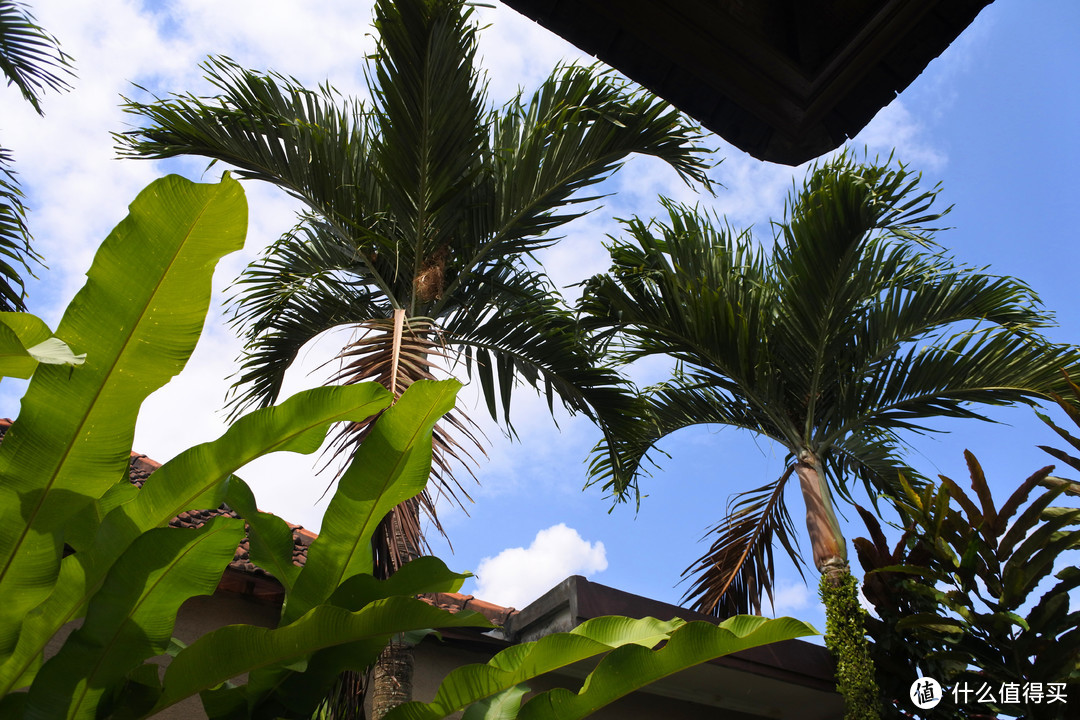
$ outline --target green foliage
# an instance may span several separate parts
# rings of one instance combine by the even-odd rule
[[[79,367],[42,362],[36,366],[19,415],[0,446],[0,625],[0,717],[16,719],[144,718],[198,693],[210,718],[308,718],[342,671],[369,668],[391,637],[437,627],[492,626],[475,612],[448,613],[414,597],[420,593],[457,591],[465,578],[434,558],[418,558],[385,581],[372,577],[371,533],[390,508],[422,491],[431,465],[432,427],[454,404],[458,383],[415,382],[398,400],[375,383],[314,389],[237,419],[219,439],[193,447],[166,462],[137,489],[127,477],[135,420],[144,399],[182,369],[197,342],[209,303],[211,274],[218,259],[243,243],[246,203],[238,184],[227,176],[219,185],[198,185],[174,176],[155,181],[131,204],[131,212],[102,245],[82,289],[62,318],[55,337],[86,359]],[[512,699],[513,688],[547,670],[615,649],[566,717],[579,717],[627,691],[707,657],[813,632],[798,621],[738,617],[721,627],[604,617],[571,634],[509,649],[501,656],[508,665],[484,674],[481,693],[453,683],[439,696],[456,707],[490,697]],[[278,450],[313,453],[336,421],[360,422],[379,414],[341,480],[303,569],[292,566],[292,535],[280,519],[259,511],[250,488],[233,473],[258,456]],[[172,636],[177,612],[188,598],[214,593],[247,524],[252,560],[281,578],[287,598],[275,629],[234,624],[208,633],[186,647]],[[168,527],[169,520],[185,510],[216,508],[224,501],[243,518],[219,517],[195,531]],[[3,324],[18,339],[48,333],[37,321],[8,317]],[[46,662],[43,649],[65,625],[80,619],[81,624]],[[150,658],[167,653],[174,655],[163,676]],[[627,644],[642,645],[637,660],[624,651]]]
[[[10,0],[0,0],[0,68],[9,84],[14,84],[20,91],[24,99],[31,104],[38,113],[42,113],[40,102],[41,93],[47,89],[59,91],[69,89],[66,76],[71,74],[71,58],[61,50],[57,41],[36,23],[24,4]]]
[[[715,625],[701,621],[688,623],[679,619],[663,622],[650,618],[636,620],[620,617],[603,617],[586,621],[568,633],[550,634],[537,641],[519,644],[500,652],[486,664],[468,665],[453,670],[444,680],[433,703],[412,702],[394,709],[384,720],[438,720],[477,703],[464,717],[477,720],[577,720],[655,680],[719,656],[778,641],[817,633],[810,625],[790,618],[768,619],[757,616],[736,616]],[[523,684],[532,678],[583,660],[603,656],[598,665],[585,679],[577,694],[561,688],[536,694],[521,704],[528,687]]]
[[[934,243],[935,228],[945,214],[934,206],[938,189],[921,189],[919,176],[904,166],[878,165],[844,155],[813,168],[802,186],[791,193],[783,220],[774,224],[775,242],[765,243],[691,207],[665,200],[666,219],[626,221],[626,238],[611,243],[612,270],[587,281],[582,300],[585,326],[626,362],[663,354],[678,361],[678,370],[669,380],[645,389],[646,411],[594,454],[589,476],[621,499],[636,499],[654,447],[666,436],[689,426],[709,424],[736,428],[775,440],[789,452],[789,467],[806,454],[820,459],[825,507],[853,497],[853,489],[861,480],[872,495],[892,488],[903,461],[904,434],[922,429],[930,417],[980,418],[980,406],[1031,403],[1065,387],[1058,369],[1080,364],[1080,353],[1074,347],[1053,345],[1038,333],[1050,318],[1033,291],[1017,279],[990,275],[952,260]],[[685,572],[694,578],[686,597],[702,612],[746,612],[771,592],[772,551],[779,544],[800,562],[784,493],[786,472],[775,481],[737,495],[716,527],[712,548]]]
[[[949,698],[926,717],[988,717],[994,715],[1035,719],[1064,717],[1061,703],[1029,702],[1022,694],[1018,702],[1001,703],[1002,684],[1065,683],[1072,698],[1080,696],[1080,612],[1070,609],[1070,594],[1080,583],[1074,552],[1080,547],[1080,507],[1056,507],[1066,493],[1077,494],[1080,485],[1050,476],[1051,467],[1043,468],[1024,481],[1000,507],[994,501],[981,466],[971,453],[966,454],[974,498],[950,478],[916,488],[904,481],[902,495],[894,499],[907,532],[894,550],[890,551],[875,519],[863,514],[874,540],[860,538],[855,542],[866,574],[864,592],[881,619],[869,627],[876,644],[882,689],[893,717],[912,709],[905,699],[917,672],[936,678],[947,688],[963,682],[975,692],[986,683],[992,690],[996,702],[979,702],[974,695],[958,706]]]
[[[835,661],[837,688],[845,700],[845,720],[877,720],[881,717],[878,685],[875,681],[875,671],[867,643],[865,621],[868,614],[859,604],[856,579],[849,573],[842,573],[836,583],[832,582],[829,575],[823,574],[819,586],[819,592],[826,609],[826,627],[825,642]]]
[[[4,718],[138,716],[196,692],[225,693],[222,683],[248,672],[252,680],[241,695],[253,708],[280,700],[280,688],[304,689],[316,674],[332,681],[335,674],[317,668],[343,660],[332,652],[347,643],[350,664],[364,664],[363,647],[376,652],[392,633],[432,627],[488,623],[469,612],[453,616],[407,597],[417,592],[457,590],[463,577],[430,560],[383,588],[359,574],[371,563],[367,536],[374,521],[323,534],[312,546],[308,567],[291,569],[292,543],[282,544],[282,521],[257,511],[249,489],[233,473],[251,460],[274,450],[314,453],[334,421],[360,421],[382,411],[384,418],[365,445],[367,463],[349,468],[329,515],[363,507],[376,516],[422,485],[430,462],[430,428],[454,402],[455,385],[421,383],[390,409],[391,395],[374,384],[317,389],[240,418],[217,440],[189,449],[161,467],[138,490],[126,479],[135,421],[142,400],[183,368],[198,339],[209,306],[212,270],[220,256],[241,246],[246,226],[246,204],[238,183],[230,179],[209,187],[171,176],[149,185],[99,250],[84,287],[70,305],[57,330],[56,338],[86,358],[80,367],[41,363],[35,369],[19,415],[0,446],[0,591],[7,600],[0,609],[0,693]],[[167,528],[168,521],[184,510],[216,507],[226,499],[250,522],[252,558],[282,575],[287,588],[296,589],[293,615],[275,630],[238,626],[210,634],[178,652],[163,680],[148,659],[167,651],[178,609],[189,597],[212,593],[244,533],[244,521],[221,517],[196,531]],[[22,346],[48,332],[42,324],[23,316],[6,316],[3,325]],[[42,664],[44,646],[68,621],[84,620],[53,657]],[[293,691],[289,702],[315,704],[322,693]],[[315,670],[297,671],[299,659]],[[271,674],[277,682],[258,684]]]
[[[46,90],[69,90],[66,76],[71,73],[70,57],[61,50],[56,40],[34,21],[24,4],[10,0],[0,0],[0,69],[8,84],[17,86],[24,99],[42,115],[41,94]],[[0,146],[0,311],[25,310],[25,283],[22,272],[32,276],[31,264],[42,259],[31,247],[31,237],[26,222],[27,209],[24,203],[24,196],[12,168],[13,156],[9,150]]]

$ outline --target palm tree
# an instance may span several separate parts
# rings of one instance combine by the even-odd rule
[[[464,0],[376,0],[378,44],[368,75],[371,103],[340,99],[329,86],[311,92],[285,76],[247,71],[225,58],[210,59],[203,67],[220,94],[212,98],[178,95],[145,103],[128,101],[127,109],[149,121],[149,126],[117,135],[122,156],[144,158],[199,155],[228,163],[243,177],[273,183],[306,204],[298,223],[245,271],[236,284],[235,319],[247,342],[232,402],[234,411],[275,401],[284,375],[305,343],[329,328],[354,327],[357,339],[342,350],[341,382],[379,381],[396,394],[450,362],[479,379],[490,414],[513,431],[509,416],[512,387],[520,381],[588,416],[608,433],[633,414],[636,402],[616,373],[598,367],[596,353],[579,339],[574,319],[550,281],[531,259],[533,252],[556,241],[551,232],[585,213],[580,204],[598,200],[578,192],[608,178],[631,153],[651,155],[666,161],[685,181],[709,184],[697,130],[665,103],[596,68],[558,67],[532,96],[519,95],[497,110],[491,108],[482,76],[475,70],[476,30]],[[376,550],[377,568],[384,576],[421,551],[420,517],[414,504],[389,515]],[[448,418],[450,431],[436,430],[433,477],[440,491],[454,497],[463,492],[450,466],[480,444],[469,420],[459,415]],[[365,430],[354,426],[340,439],[345,453]],[[434,518],[431,497],[419,501]]]
[[[660,439],[688,425],[713,424],[737,427],[774,440],[788,451],[785,471],[776,481],[735,496],[708,552],[683,573],[694,578],[686,597],[698,611],[717,614],[760,610],[763,593],[772,596],[773,544],[779,542],[798,564],[800,556],[783,490],[793,476],[800,482],[814,565],[834,586],[849,572],[845,542],[833,508],[837,498],[850,501],[853,481],[860,480],[872,496],[895,485],[898,471],[917,478],[901,459],[902,432],[928,432],[925,420],[936,417],[983,418],[975,405],[1030,404],[1066,387],[1060,369],[1075,366],[1080,357],[1074,348],[1050,345],[1036,331],[1050,322],[1036,295],[1021,282],[957,265],[934,245],[932,224],[943,216],[931,208],[938,190],[920,191],[917,177],[904,169],[857,164],[850,156],[843,156],[812,170],[803,188],[789,196],[784,221],[775,225],[774,245],[766,251],[746,232],[738,232],[687,207],[665,202],[670,223],[627,221],[628,240],[611,244],[612,270],[587,282],[581,303],[584,325],[628,362],[652,355],[668,355],[677,362],[674,377],[645,391],[649,412],[614,440],[603,440],[590,467],[591,480],[604,483],[620,500],[636,496],[648,453]]]
[[[40,97],[45,90],[70,90],[66,77],[71,74],[71,58],[61,50],[57,41],[35,22],[33,17],[22,4],[11,0],[0,0],[0,67],[9,85],[15,85],[39,115],[44,115]],[[0,146],[0,311],[25,311],[25,282],[18,267],[32,276],[31,262],[41,263],[41,258],[31,247],[31,236],[26,223],[26,208],[23,195],[12,168],[13,154]]]

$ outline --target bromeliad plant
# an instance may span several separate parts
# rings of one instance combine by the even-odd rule
[[[891,551],[877,521],[870,513],[862,513],[872,537],[854,540],[865,574],[864,593],[879,617],[867,623],[875,642],[875,659],[888,717],[906,717],[912,706],[905,699],[911,683],[922,674],[936,678],[947,688],[958,686],[971,690],[949,698],[926,717],[957,718],[1021,717],[1035,719],[1064,717],[1062,704],[1048,702],[1050,683],[1064,683],[1073,698],[1080,693],[1080,612],[1070,609],[1070,593],[1080,585],[1075,553],[1080,547],[1080,507],[1057,506],[1065,494],[1080,495],[1080,484],[1049,476],[1053,466],[1045,467],[1026,479],[1001,506],[995,502],[980,463],[968,451],[967,458],[974,498],[948,477],[916,489],[904,482],[902,495],[894,501],[907,532]],[[1041,698],[1030,694],[1032,682],[1042,689]],[[1044,583],[1057,568],[1056,579],[1048,588]]]
[[[239,184],[227,177],[218,185],[197,185],[175,176],[156,181],[141,193],[97,254],[86,285],[73,301],[43,352],[41,324],[22,316],[0,315],[0,369],[15,377],[33,373],[19,416],[0,445],[0,672],[0,718],[144,718],[198,693],[210,718],[307,718],[343,670],[369,667],[392,636],[431,627],[491,626],[475,613],[450,614],[415,598],[418,593],[456,591],[466,576],[451,572],[436,558],[419,558],[383,582],[372,577],[371,534],[389,509],[422,491],[430,471],[432,426],[453,405],[458,383],[415,382],[397,401],[377,383],[315,389],[239,418],[219,439],[193,447],[166,463],[137,489],[127,478],[136,417],[143,400],[183,368],[199,337],[209,305],[212,269],[221,256],[242,246],[247,210]],[[543,663],[521,663],[482,686],[449,683],[447,693],[480,702],[545,671],[605,652],[630,675],[616,683],[597,675],[582,693],[588,708],[704,657],[813,632],[798,621],[733,620],[728,629],[615,617],[576,631],[577,641],[546,640]],[[249,487],[232,473],[262,454],[279,450],[314,453],[333,422],[359,422],[382,413],[345,471],[303,568],[292,565],[292,534],[283,520],[259,511]],[[237,624],[215,630],[185,648],[171,639],[177,612],[189,597],[212,594],[246,529],[252,561],[280,580],[287,595],[276,629]],[[220,517],[195,530],[166,527],[170,519],[185,510],[215,508],[224,501],[243,518]],[[44,659],[45,646],[69,623],[82,620],[54,656]],[[162,678],[150,657],[175,653]],[[661,642],[667,645],[655,653],[645,649]],[[575,652],[555,650],[569,641]],[[229,681],[247,673],[245,685]]]

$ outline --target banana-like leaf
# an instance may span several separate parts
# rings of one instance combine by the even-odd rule
[[[707,622],[663,621],[612,616],[590,619],[568,633],[557,633],[501,651],[487,665],[469,665],[455,669],[445,678],[432,704],[410,702],[391,711],[384,720],[438,720],[475,703],[502,696],[491,718],[579,718],[647,684],[682,669],[722,655],[773,642],[818,633],[808,624],[789,618],[769,619],[753,616],[735,616],[717,626]],[[520,715],[511,712],[510,696],[501,695],[533,678],[576,662],[603,655],[607,655],[585,681],[580,694],[552,690],[538,695],[522,706]],[[666,640],[660,651],[651,649]]]
[[[179,653],[167,669],[164,680],[164,694],[153,711],[159,711],[186,697],[217,686],[238,675],[272,665],[290,663],[323,648],[370,639],[388,640],[394,634],[433,627],[492,627],[483,616],[470,612],[449,613],[420,600],[397,596],[371,603],[355,613],[329,605],[317,606],[292,623],[276,629],[239,625],[227,626],[207,634]],[[368,662],[373,661],[383,643],[379,643]]]
[[[286,593],[290,592],[301,569],[292,562],[295,545],[292,531],[284,520],[272,514],[258,511],[252,491],[240,478],[235,477],[230,480],[225,503],[247,521],[250,552],[250,558],[253,563],[275,577],[285,589]]]
[[[240,184],[227,177],[216,185],[199,185],[173,175],[151,183],[131,204],[129,215],[116,227],[98,251],[84,287],[69,306],[55,334],[76,352],[86,352],[88,361],[76,372],[58,365],[39,365],[22,402],[22,411],[0,446],[0,592],[6,601],[0,605],[0,658],[6,658],[14,647],[23,617],[49,594],[57,578],[65,522],[88,507],[126,473],[138,409],[145,398],[183,368],[200,333],[209,304],[212,271],[219,257],[242,246],[246,225],[246,204]],[[133,258],[137,258],[137,272],[131,272]]]
[[[377,526],[390,509],[421,492],[427,483],[431,460],[431,433],[435,422],[453,407],[460,382],[450,380],[442,382],[417,381],[379,418],[342,477],[324,516],[319,536],[309,548],[307,562],[297,579],[282,620],[288,624],[327,599],[342,582],[353,575],[370,573],[372,568],[371,537]]]
[[[109,512],[97,529],[91,546],[63,560],[59,579],[50,597],[26,620],[13,655],[0,667],[0,691],[21,686],[30,680],[26,675],[45,643],[65,623],[75,618],[96,590],[109,568],[139,534],[163,525],[184,510],[216,507],[226,498],[226,483],[235,471],[256,458],[273,451],[284,450],[310,454],[323,443],[329,424],[341,420],[360,421],[384,409],[391,401],[390,393],[376,384],[318,388],[298,393],[278,406],[255,411],[236,421],[219,439],[186,450],[154,472],[132,499]],[[238,502],[241,491],[230,487],[229,498]],[[288,560],[291,565],[291,534]],[[125,478],[121,485],[130,487]]]
[[[686,623],[680,619],[661,621],[651,617],[638,620],[622,617],[611,616],[590,619],[567,633],[556,633],[532,642],[518,644],[500,652],[486,664],[467,665],[453,670],[444,680],[433,702],[429,704],[414,702],[403,705],[390,712],[384,720],[432,720],[445,717],[472,704],[517,686],[528,680],[576,662],[601,655],[623,645],[634,644],[650,648],[669,638],[673,631]]]
[[[25,379],[31,376],[39,363],[56,364],[74,366],[81,365],[85,360],[85,354],[77,355],[62,341],[54,337],[44,321],[29,313],[3,312],[0,316],[0,377],[12,377]]]
[[[621,647],[609,654],[589,676],[578,693],[559,688],[548,691],[533,698],[524,705],[518,717],[524,720],[575,720],[586,717],[602,707],[652,682],[713,658],[774,642],[818,633],[806,623],[788,617],[773,619],[744,615],[730,618],[717,626],[704,622],[692,622],[676,630],[663,648],[652,650],[634,645]]]
[[[215,695],[214,704],[227,694],[245,696],[247,707],[256,708],[264,717],[284,713],[284,708],[298,715],[307,714],[324,698],[335,678],[344,670],[361,670],[367,668],[369,658],[378,654],[386,644],[380,639],[365,638],[359,641],[335,646],[318,651],[299,669],[294,662],[288,667],[267,667],[251,672],[246,686],[204,693],[204,705],[209,695]],[[375,601],[397,596],[409,597],[424,593],[457,592],[468,575],[451,572],[440,559],[433,557],[421,557],[406,564],[389,578],[380,581],[371,575],[355,575],[346,580],[331,596],[329,604],[355,613]]]
[[[68,640],[57,655],[46,662],[30,689],[26,719],[64,717],[72,720],[89,720],[95,717],[99,700],[105,692],[148,658],[164,653],[168,647],[179,607],[190,597],[212,594],[244,534],[243,522],[230,518],[216,518],[197,530],[160,528],[141,535],[114,565],[102,587],[91,602],[84,623]]]
[[[530,690],[524,684],[508,689],[493,696],[470,706],[462,715],[462,720],[516,720],[523,698]]]
[[[376,600],[397,595],[411,596],[426,593],[453,593],[459,590],[465,579],[471,577],[471,573],[454,573],[440,559],[430,556],[424,556],[405,564],[390,577],[384,580],[378,579],[371,575],[356,575],[349,578],[338,587],[330,598],[330,604],[354,611]]]

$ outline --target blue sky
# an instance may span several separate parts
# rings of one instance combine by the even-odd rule
[[[31,224],[50,267],[31,288],[31,308],[53,325],[80,284],[93,252],[140,188],[166,170],[203,178],[204,162],[159,164],[115,160],[109,135],[130,121],[118,111],[119,94],[131,94],[134,82],[159,92],[208,92],[196,66],[209,52],[229,55],[249,68],[278,70],[313,86],[327,79],[344,93],[363,93],[363,56],[372,49],[369,1],[308,3],[195,0],[144,3],[106,0],[92,4],[36,3],[35,14],[77,60],[75,91],[45,99],[46,118],[38,118],[7,89],[0,138],[13,150],[33,211]],[[1061,325],[1048,333],[1061,343],[1080,340],[1080,315],[1075,298],[1077,180],[1080,146],[1077,136],[1080,7],[1072,0],[998,0],[850,145],[873,155],[895,155],[923,173],[927,184],[943,183],[942,203],[956,205],[939,239],[962,262],[1024,279],[1040,294]],[[455,553],[436,538],[434,548],[454,568],[478,571],[478,580],[465,586],[492,601],[521,607],[571,572],[636,593],[676,603],[686,586],[676,587],[680,572],[707,548],[698,540],[722,515],[731,494],[773,480],[783,471],[783,452],[735,431],[704,428],[678,433],[662,445],[671,456],[646,484],[642,506],[612,505],[597,488],[584,491],[585,459],[597,435],[585,420],[560,416],[557,429],[541,401],[522,393],[514,410],[522,441],[512,443],[490,426],[490,460],[480,467],[469,516],[447,507],[443,516]],[[781,214],[785,193],[806,171],[761,163],[712,137],[722,163],[712,174],[723,186],[714,197],[696,197],[667,170],[634,160],[610,184],[607,205],[569,228],[565,239],[541,258],[559,284],[570,284],[605,269],[604,235],[619,231],[612,217],[657,214],[659,193],[718,209],[737,227],[753,226],[768,240],[768,220]],[[161,461],[223,430],[220,408],[239,346],[217,311],[209,318],[203,342],[184,374],[148,401],[140,420],[135,448]],[[995,413],[1004,424],[949,423],[947,435],[913,439],[912,464],[924,472],[963,477],[963,448],[979,456],[1000,496],[1050,459],[1034,446],[1055,441],[1029,409]],[[479,11],[485,25],[480,44],[494,99],[499,102],[520,86],[530,89],[561,59],[582,58],[574,49],[501,5]],[[311,458],[265,460],[244,470],[263,508],[316,529],[323,506],[315,503],[326,481],[314,478]],[[293,206],[269,188],[248,184],[252,218],[247,249],[225,261],[214,282],[222,301],[227,284],[259,250],[291,226]],[[778,611],[824,625],[814,592],[786,568],[779,579]],[[319,382],[306,372],[329,358],[340,338],[330,337],[307,349],[289,384],[294,389]],[[21,385],[7,380],[0,390],[0,415],[16,416]],[[793,494],[790,506],[799,525],[801,500]],[[465,390],[463,402],[475,402],[475,393]]]

